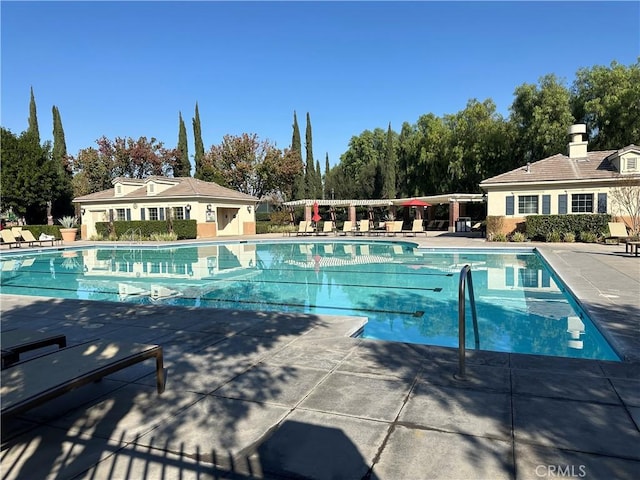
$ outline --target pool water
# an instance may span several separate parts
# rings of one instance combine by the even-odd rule
[[[364,316],[368,320],[361,335],[367,338],[433,345],[458,346],[458,289],[461,267],[471,265],[478,319],[480,349],[495,351],[613,360],[620,359],[536,251],[454,250],[424,250],[410,243],[390,242],[309,241],[271,243],[235,243],[172,247],[97,248],[43,252],[31,255],[2,256],[1,284],[3,293],[79,299],[188,306]],[[474,337],[467,295],[467,348],[474,348]]]

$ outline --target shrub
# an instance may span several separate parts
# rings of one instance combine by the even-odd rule
[[[491,236],[491,241],[498,242],[506,242],[507,240],[507,235],[501,232],[500,233],[496,233]]]
[[[563,241],[567,243],[574,243],[576,239],[576,235],[572,232],[565,232],[563,235]]]
[[[526,239],[526,237],[524,233],[517,231],[512,234],[511,239],[512,242],[524,242]]]
[[[561,240],[561,236],[559,232],[555,231],[551,231],[546,234],[545,239],[546,242],[553,243],[560,242]]]
[[[579,232],[588,231],[592,232],[597,236],[605,234],[608,227],[607,223],[611,221],[611,216],[607,214],[566,214],[562,215],[527,215],[526,228],[527,237],[536,240],[547,239],[548,234],[553,231],[560,232],[572,232],[577,235]]]
[[[268,220],[272,223],[276,225],[286,225],[290,223],[291,219],[290,213],[284,210],[274,211],[269,215]]]
[[[150,236],[150,240],[155,241],[173,241],[177,240],[177,236],[175,232],[171,232],[173,233],[154,233]]]
[[[586,243],[596,243],[598,239],[598,236],[594,233],[590,231],[584,231],[580,232],[579,237],[580,241]]]
[[[495,239],[496,235],[501,233],[504,226],[504,216],[486,216],[486,232],[487,238],[491,239]],[[505,240],[494,240],[497,241],[505,241],[506,237]]]

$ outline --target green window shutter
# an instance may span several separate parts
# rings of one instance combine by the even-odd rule
[[[506,215],[514,215],[514,196],[507,196],[506,199]]]
[[[558,196],[558,214],[567,214],[567,196],[566,194],[562,194]]]

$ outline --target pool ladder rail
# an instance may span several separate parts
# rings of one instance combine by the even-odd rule
[[[479,350],[479,339],[477,315],[473,286],[471,270],[471,266],[467,264],[461,269],[459,283],[459,303],[458,307],[459,333],[459,341],[458,348],[459,364],[458,373],[454,376],[459,380],[466,380],[465,361],[466,354],[465,341],[466,334],[465,309],[465,296],[466,284],[468,283],[469,298],[472,315],[474,332],[475,348]]]
[[[122,238],[124,239],[128,239],[132,244],[135,243],[142,243],[142,235],[141,230],[140,228],[134,229],[135,228],[130,228],[123,234]],[[136,242],[136,234],[138,234],[138,242]]]

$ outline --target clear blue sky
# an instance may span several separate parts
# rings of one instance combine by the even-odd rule
[[[399,133],[403,122],[415,123],[422,114],[450,115],[464,109],[468,99],[493,99],[500,113],[507,116],[515,88],[525,83],[537,84],[541,76],[553,73],[570,86],[579,67],[608,66],[614,60],[625,65],[635,64],[640,53],[640,2],[252,2],[1,2],[1,125],[17,134],[28,128],[30,86],[34,88],[41,140],[52,139],[52,105],[60,110],[69,154],[77,155],[80,149],[93,146],[99,137],[155,137],[169,147],[177,146],[179,111],[187,127],[190,157],[194,154],[192,119],[198,101],[205,149],[220,143],[224,134],[254,133],[283,149],[291,144],[293,112],[297,111],[303,146],[307,111],[311,117],[314,156],[324,168],[326,152],[334,166],[354,135],[390,124]]]

